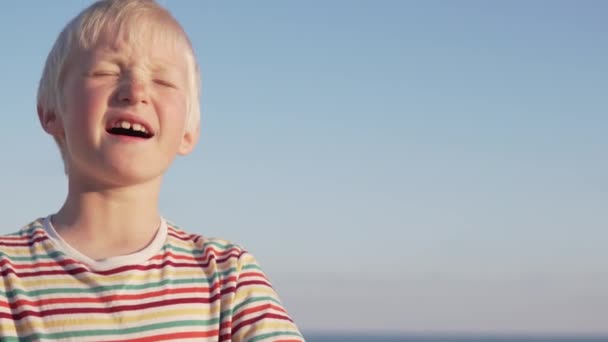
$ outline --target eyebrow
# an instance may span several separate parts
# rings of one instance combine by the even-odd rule
[[[101,62],[105,62],[120,65],[125,65],[125,58],[118,53],[105,51],[101,51],[99,52],[94,52],[92,60],[93,64]],[[168,72],[172,73],[179,72],[176,63],[172,63],[168,61],[158,61],[151,63],[146,63],[145,67],[153,72]]]

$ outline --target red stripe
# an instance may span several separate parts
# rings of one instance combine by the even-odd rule
[[[212,247],[206,247],[203,254],[193,257],[192,255],[174,254],[172,251],[168,250],[165,253],[165,255],[179,256],[179,258],[189,257],[191,261],[192,260],[205,260],[212,254],[216,258],[224,257],[232,253],[236,253],[240,255],[241,251],[237,248],[233,248],[226,250],[217,250]]]
[[[194,287],[170,289],[165,289],[149,292],[137,294],[118,295],[114,295],[98,297],[65,297],[42,299],[33,301],[24,299],[11,302],[11,309],[16,309],[22,306],[28,305],[30,306],[41,307],[45,305],[64,304],[78,304],[93,303],[102,304],[122,300],[140,300],[168,295],[183,294],[209,294],[220,289],[222,285],[216,282],[213,287]],[[219,294],[223,295],[222,290]]]
[[[32,232],[25,235],[8,235],[2,236],[0,237],[0,241],[4,241],[4,240],[13,242],[16,241],[27,241],[38,235],[41,237],[46,236],[45,231],[43,230],[36,230]]]
[[[239,282],[237,285],[237,289],[238,289],[243,286],[256,285],[264,285],[270,288],[272,288],[272,287],[268,282],[262,281],[246,281],[244,282]]]
[[[129,265],[109,270],[95,272],[96,274],[103,275],[114,275],[119,273],[137,270],[142,271],[147,271],[157,269],[161,269],[167,266],[171,266],[177,268],[193,268],[204,269],[209,266],[214,258],[209,258],[211,259],[204,263],[178,263],[167,260],[160,264],[140,265]],[[0,271],[0,276],[4,277],[10,274],[14,274],[18,277],[22,278],[52,275],[77,275],[88,271],[82,267],[77,269],[48,270],[29,272],[17,272],[12,269],[7,269],[1,272]],[[225,262],[231,258],[238,258],[237,254],[231,254],[225,258],[214,260],[219,264]]]
[[[244,321],[243,321],[238,324],[233,328],[232,333],[233,335],[237,333],[240,329],[246,326],[255,324],[256,323],[263,319],[272,319],[283,320],[287,321],[292,322],[292,321],[289,317],[272,313],[265,313],[261,315]]]
[[[175,233],[170,230],[169,229],[168,235],[182,241],[187,242],[191,242],[197,244],[201,239],[205,239],[203,236],[194,234],[179,234]]]
[[[45,235],[34,239],[31,239],[27,242],[22,243],[20,242],[7,242],[0,240],[0,246],[24,247],[30,247],[36,243],[49,239]]]
[[[16,313],[11,314],[5,313],[0,313],[0,318],[19,320],[29,316],[40,317],[47,317],[57,315],[66,315],[99,313],[106,314],[121,312],[135,311],[158,307],[185,304],[212,304],[221,300],[221,297],[226,294],[236,292],[233,287],[224,289],[221,293],[208,298],[178,298],[134,305],[127,305],[99,308],[72,308],[54,309],[38,311],[26,310]]]
[[[228,320],[221,324],[220,327],[220,331],[226,329],[231,329],[232,325],[232,319],[230,318],[228,318]],[[225,333],[220,336],[219,335],[218,341],[231,341],[232,339],[231,331],[227,333]]]
[[[138,265],[130,265],[104,271],[99,271],[95,273],[102,275],[112,275],[117,274],[123,272],[135,270],[145,271],[153,269],[160,269],[166,266],[172,266],[178,268],[207,268],[211,262],[211,260],[208,260],[204,263],[178,263],[167,260],[160,264],[153,264],[144,266]],[[233,254],[228,256],[224,259],[217,259],[216,262],[221,263],[233,257],[238,257],[238,255]]]
[[[244,272],[239,275],[240,280],[241,279],[243,278],[254,277],[261,277],[267,280],[264,274],[260,271],[254,272],[255,271],[251,271],[249,272]]]
[[[204,261],[208,264],[208,260],[211,256],[218,260],[218,257],[227,257],[229,258],[235,255],[230,253],[240,253],[239,249],[233,249],[222,251],[218,251],[208,247],[202,255],[194,256],[191,254],[176,254],[169,250],[168,250],[163,254],[154,256],[149,260],[157,260],[164,259],[168,257],[172,257],[173,259],[182,260],[192,261],[197,262]]]
[[[225,256],[232,252],[239,252],[238,249],[233,249],[226,251],[218,251],[211,249],[206,250],[204,255],[194,257],[191,255],[186,255],[176,254],[168,251],[161,255],[157,255],[148,260],[154,261],[169,258],[169,257],[176,260],[182,260],[196,262],[205,261],[206,264],[209,264],[208,258],[210,253],[214,253],[215,259],[218,256]],[[36,269],[44,267],[60,267],[70,265],[81,265],[81,263],[73,259],[67,259],[56,261],[41,262],[17,264],[7,259],[0,260],[0,267],[7,265],[10,265],[14,269]]]
[[[233,321],[236,321],[243,317],[243,316],[264,310],[275,310],[287,315],[287,312],[282,308],[278,306],[268,303],[269,304],[265,304],[250,308],[239,312],[235,315],[232,316]]]
[[[197,262],[197,263],[203,261],[207,264],[209,263],[209,258],[212,257],[218,260],[218,261],[223,259],[217,259],[220,257],[225,257],[229,258],[235,256],[232,252],[240,253],[239,249],[232,249],[223,251],[219,251],[212,248],[207,248],[203,254],[198,256],[180,254],[176,254],[169,250],[168,250],[163,254],[154,256],[149,260],[157,260],[166,259],[170,257],[177,260],[183,260]]]
[[[75,269],[70,269],[52,270],[32,272],[17,272],[12,269],[7,269],[1,272],[0,271],[0,276],[4,277],[9,274],[13,274],[21,278],[33,277],[47,275],[67,275],[65,274],[73,275],[77,275],[81,273],[87,272],[87,270],[83,268],[79,268]]]
[[[188,241],[192,239],[196,239],[202,237],[201,235],[197,234],[188,233],[180,229],[168,225],[168,233],[177,238],[181,239],[185,241]]]
[[[185,332],[171,333],[151,336],[133,339],[120,340],[126,342],[146,342],[163,341],[179,339],[205,338],[212,337],[217,337],[219,334],[219,330],[209,330],[211,331],[199,332]]]
[[[231,341],[231,336],[230,331],[229,333],[225,333],[219,336],[218,337],[218,342],[221,341]],[[222,323],[221,323],[220,327],[220,331],[231,328],[231,320],[229,320]]]
[[[189,242],[194,240],[199,236],[192,234],[178,234],[170,230],[168,230],[168,235],[182,241]]]
[[[0,236],[0,242],[4,241],[4,242],[8,241],[12,242],[13,241],[17,241],[28,240],[32,237],[29,235],[15,235],[11,236],[10,235],[6,236]]]
[[[70,265],[75,264],[81,264],[73,259],[66,259],[58,261],[41,262],[21,264],[17,264],[7,259],[2,259],[0,262],[0,267],[7,265],[14,269],[35,269],[43,267],[58,267]]]

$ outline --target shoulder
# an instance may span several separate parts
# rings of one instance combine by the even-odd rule
[[[0,235],[0,257],[5,258],[17,257],[32,253],[35,251],[34,245],[35,245],[39,242],[49,239],[44,229],[44,218],[37,218],[37,219],[25,225],[15,232],[7,234]]]
[[[253,255],[240,245],[221,238],[207,238],[201,235],[188,233],[173,223],[167,221],[168,233],[168,245],[172,253],[188,253],[207,268],[213,263],[231,297],[225,304],[230,306],[228,311],[231,315],[230,340],[235,341],[271,340],[294,341],[305,341],[297,327],[285,309],[278,295]]]
[[[215,262],[220,263],[231,261],[237,261],[249,258],[250,254],[243,246],[232,241],[217,237],[209,237],[199,234],[189,232],[173,222],[167,220],[167,247],[176,252],[192,254],[196,257],[202,257],[207,260],[214,259]]]
[[[17,230],[10,233],[0,235],[0,241],[6,241],[16,239],[24,239],[34,237],[41,237],[36,235],[44,235],[44,223],[45,217],[40,217],[23,226]]]
[[[13,233],[0,235],[0,275],[4,281],[0,281],[0,298],[7,285],[11,283],[11,279],[18,278],[22,272],[28,273],[37,267],[42,262],[48,261],[53,255],[49,250],[47,243],[49,239],[44,229],[44,218],[35,220]]]
[[[239,244],[222,238],[214,237],[208,237],[198,234],[189,233],[177,225],[167,220],[167,242],[165,246],[167,253],[171,254],[173,259],[195,260],[199,266],[208,271],[219,274],[223,279],[231,279],[241,282],[253,278],[258,278],[266,285],[271,285],[255,257],[246,249]]]

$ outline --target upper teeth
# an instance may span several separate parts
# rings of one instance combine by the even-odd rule
[[[138,123],[131,123],[127,121],[121,120],[123,121],[118,121],[115,125],[115,127],[119,127],[125,129],[130,129],[136,131],[147,132],[146,128],[142,125]]]

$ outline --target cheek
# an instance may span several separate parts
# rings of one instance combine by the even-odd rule
[[[185,97],[178,97],[170,98],[163,102],[163,111],[162,109],[163,116],[164,126],[169,129],[172,135],[179,136],[183,135],[186,124],[187,111],[187,107]]]
[[[75,89],[71,92],[67,93],[65,111],[67,115],[67,119],[77,125],[83,125],[85,124],[95,117],[96,114],[104,110],[107,101],[103,95],[103,91],[99,89],[92,89],[84,87],[80,87],[79,89]]]
[[[74,89],[64,97],[64,110],[62,114],[65,131],[65,136],[69,144],[74,148],[79,149],[73,144],[80,145],[85,142],[91,143],[97,140],[97,123],[99,120],[99,113],[103,113],[98,94],[84,88]]]

